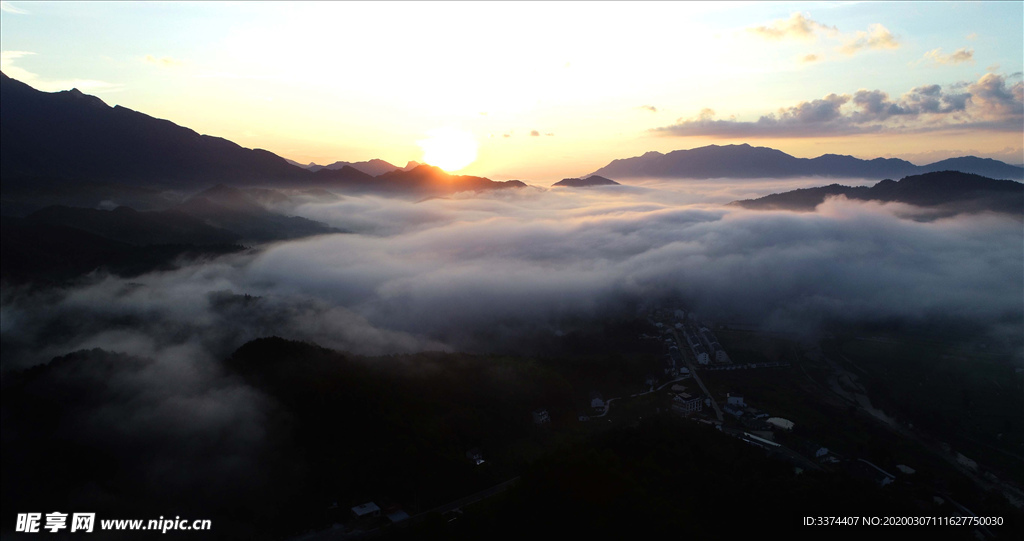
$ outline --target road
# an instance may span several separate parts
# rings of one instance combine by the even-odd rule
[[[719,422],[724,422],[724,416],[715,399],[704,385],[698,374],[695,366],[691,361],[687,360],[688,367],[692,376],[706,396],[710,399],[711,404],[716,413],[717,418]],[[673,335],[681,352],[683,351],[684,342],[681,341],[677,331],[673,330]],[[689,358],[685,355],[684,353],[684,358]]]

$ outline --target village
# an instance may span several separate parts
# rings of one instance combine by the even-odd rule
[[[580,421],[596,420],[608,415],[615,402],[663,392],[670,400],[669,411],[698,423],[709,425],[722,432],[766,451],[770,456],[791,462],[797,475],[807,469],[844,468],[858,476],[883,486],[893,482],[898,476],[862,458],[844,456],[811,438],[793,435],[794,422],[782,416],[784,412],[770,412],[767,405],[748,404],[740,388],[716,396],[708,388],[700,376],[711,377],[717,372],[739,370],[767,370],[790,367],[790,362],[735,363],[722,346],[709,324],[694,319],[681,309],[652,311],[647,320],[661,333],[657,335],[642,334],[640,340],[659,340],[664,344],[663,373],[646,379],[647,391],[624,397],[604,398],[598,390],[591,393],[591,416],[580,415]],[[901,464],[896,466],[900,475],[909,476],[916,472],[913,467]],[[535,419],[547,417],[547,411],[534,412]]]
[[[604,389],[591,389],[587,400],[573,416],[575,426],[553,421],[566,418],[564,413],[541,407],[527,413],[541,438],[568,430],[575,433],[595,433],[620,425],[635,426],[644,416],[668,414],[704,426],[764,451],[768,457],[789,463],[795,477],[808,471],[841,472],[883,490],[897,482],[904,488],[916,486],[931,495],[932,502],[959,516],[970,516],[974,513],[928,482],[916,480],[917,469],[913,463],[891,462],[877,464],[848,446],[848,442],[790,420],[802,414],[785,404],[777,404],[770,400],[751,400],[765,381],[801,377],[814,380],[802,367],[798,370],[783,356],[774,360],[743,355],[731,355],[716,335],[716,331],[737,333],[736,328],[701,321],[681,309],[657,309],[647,315],[648,331],[635,336],[638,341],[657,345],[658,355],[657,370],[652,371],[641,381],[623,382],[619,389],[630,388],[638,390],[628,394],[606,393]],[[304,539],[327,539],[372,536],[422,522],[432,515],[439,515],[447,523],[457,523],[463,515],[462,508],[501,493],[516,485],[519,479],[515,477],[490,488],[435,508],[410,515],[398,503],[369,501],[346,510],[335,504],[328,510],[336,529],[300,537]],[[487,467],[491,460],[488,449],[476,447],[464,451],[466,464],[476,468]],[[746,373],[747,386],[735,384],[734,374]],[[983,527],[978,530],[982,537],[991,537]]]

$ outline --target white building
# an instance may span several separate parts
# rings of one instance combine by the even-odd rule
[[[353,515],[357,518],[372,517],[376,517],[380,515],[380,508],[372,501],[351,508]]]
[[[701,411],[703,405],[702,400],[698,397],[694,397],[686,393],[682,393],[673,397],[672,410],[674,412],[685,415]]]

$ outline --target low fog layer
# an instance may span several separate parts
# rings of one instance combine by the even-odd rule
[[[985,213],[924,221],[913,207],[830,199],[812,213],[750,211],[721,204],[759,190],[754,184],[724,185],[710,198],[659,186],[547,190],[535,188],[414,201],[369,197],[343,197],[330,203],[302,202],[291,211],[355,233],[326,235],[262,247],[251,254],[225,256],[199,265],[127,279],[94,275],[88,284],[66,290],[33,291],[5,286],[2,295],[2,369],[26,368],[78,350],[97,348],[127,356],[93,353],[53,366],[45,381],[57,396],[84,396],[71,421],[57,436],[114,458],[135,492],[194,503],[199,509],[252,497],[254,489],[290,472],[271,470],[263,464],[289,444],[273,434],[274,400],[224,372],[219,362],[248,340],[271,335],[314,342],[330,348],[368,355],[422,351],[529,352],[529,339],[607,318],[636,317],[670,299],[714,322],[752,324],[813,336],[827,322],[960,317],[987,342],[1019,345],[1024,309],[1024,233],[1017,217]],[[85,487],[71,496],[83,510],[98,501],[122,510],[126,504]],[[5,428],[4,439],[19,449],[18,435]],[[221,492],[209,492],[210,478],[223,479]]]
[[[675,297],[702,317],[725,323],[745,323],[813,335],[824,321],[960,317],[999,334],[1021,324],[1024,292],[1024,236],[1019,218],[985,213],[922,221],[914,207],[830,199],[813,213],[757,212],[707,202],[686,191],[624,186],[581,190],[535,188],[410,201],[373,197],[345,197],[330,203],[306,202],[291,211],[355,233],[320,236],[268,246],[254,254],[226,257],[201,265],[129,279],[107,277],[70,291],[29,294],[8,287],[3,293],[4,368],[29,366],[78,349],[99,347],[148,357],[181,344],[197,344],[215,357],[222,357],[246,341],[269,333],[363,354],[443,350],[500,350],[499,336],[552,331],[582,319],[639,315],[637,311]],[[747,182],[719,185],[718,202],[761,189]]]

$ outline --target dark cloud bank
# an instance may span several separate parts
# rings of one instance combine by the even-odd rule
[[[2,302],[3,369],[22,369],[77,352],[52,364],[40,396],[80,397],[74,420],[55,429],[68,448],[97,446],[129,487],[174,502],[191,501],[193,516],[232,505],[243,506],[269,482],[295,473],[265,466],[288,445],[274,435],[276,408],[269,398],[224,371],[220,362],[244,342],[271,334],[365,355],[435,350],[529,352],[529,338],[604,318],[631,317],[672,298],[710,320],[751,324],[811,336],[828,323],[894,319],[917,322],[933,318],[962,320],[988,341],[1018,342],[1024,314],[1024,234],[1019,218],[985,212],[919,222],[912,207],[831,199],[812,213],[759,212],[705,203],[689,204],[685,197],[653,188],[610,187],[579,191],[535,190],[433,199],[418,203],[369,197],[346,198],[331,204],[306,203],[294,211],[356,233],[327,235],[272,245],[255,254],[226,256],[206,264],[129,279],[94,276],[92,283],[67,290],[33,291],[5,287]],[[102,487],[88,486],[71,495],[65,510],[108,504],[128,517],[126,502],[112,502]],[[26,441],[25,427],[12,426],[5,418],[4,440]]]

